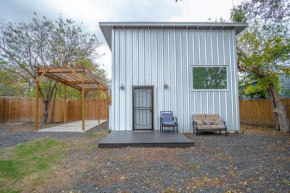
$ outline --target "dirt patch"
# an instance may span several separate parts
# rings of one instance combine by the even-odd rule
[[[17,123],[0,123],[0,134],[2,134],[4,135],[8,133],[10,134],[15,133],[27,132],[31,132],[35,131],[34,127],[34,123],[26,123],[21,122]],[[40,124],[40,128],[45,128],[54,126],[62,124],[62,123],[52,123],[50,124],[46,124],[44,125]]]
[[[241,131],[245,133],[243,134],[260,134],[275,135],[282,136],[280,135],[286,136],[290,136],[290,133],[284,133],[275,131],[273,128],[265,127],[250,125],[241,125]]]

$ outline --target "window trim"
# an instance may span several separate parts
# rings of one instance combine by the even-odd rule
[[[228,71],[229,66],[223,65],[191,65],[190,68],[190,89],[191,87],[190,91],[193,92],[210,91],[229,91],[229,69]],[[227,83],[227,88],[225,89],[194,89],[193,86],[193,68],[197,68],[195,67],[226,67],[227,75],[227,79],[226,77]]]

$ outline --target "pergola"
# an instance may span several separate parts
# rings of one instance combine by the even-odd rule
[[[51,65],[49,66],[36,66],[37,70],[36,71],[36,77],[35,81],[36,85],[35,110],[35,130],[38,130],[38,121],[39,115],[38,111],[39,105],[39,82],[42,77],[46,77],[56,81],[60,83],[64,84],[64,98],[65,102],[64,115],[64,122],[67,123],[67,110],[66,112],[67,106],[66,102],[67,96],[67,91],[66,86],[69,86],[80,91],[81,93],[81,104],[82,126],[82,130],[85,131],[85,110],[84,95],[85,91],[97,91],[97,97],[98,107],[100,107],[100,97],[99,93],[102,92],[106,94],[107,105],[109,104],[108,87],[103,83],[89,70],[83,66],[78,65],[74,65],[66,66],[68,65],[61,66],[57,66]],[[97,115],[98,123],[100,123],[100,113],[101,112],[97,111]],[[108,118],[108,107],[107,109],[107,120]]]

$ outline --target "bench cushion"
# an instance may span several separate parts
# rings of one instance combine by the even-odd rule
[[[209,125],[206,125],[202,126],[198,126],[199,131],[200,130],[205,129],[209,130],[207,129],[211,129],[211,126]]]
[[[225,129],[225,125],[211,125],[211,128],[214,129]]]

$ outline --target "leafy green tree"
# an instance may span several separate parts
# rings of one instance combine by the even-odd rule
[[[238,59],[239,69],[241,73],[245,74],[245,79],[258,82],[258,90],[264,89],[266,90],[270,98],[276,123],[275,129],[284,132],[289,132],[289,121],[287,116],[285,107],[279,97],[277,87],[275,89],[275,85],[279,84],[279,76],[281,73],[285,73],[289,75],[290,47],[289,22],[290,6],[290,2],[281,0],[280,1],[270,0],[252,0],[250,1],[243,1],[240,5],[233,8],[231,14],[234,22],[243,22],[247,21],[250,25],[248,29],[239,36],[237,42]]]
[[[36,72],[35,66],[42,65],[58,65],[56,66],[68,65],[85,61],[91,61],[85,65],[90,65],[91,68],[95,68],[95,72],[99,72],[99,76],[104,76],[104,72],[99,70],[99,66],[92,62],[96,58],[101,56],[97,51],[97,49],[101,44],[95,35],[83,32],[81,26],[69,19],[64,20],[60,15],[58,20],[54,22],[45,18],[46,17],[40,18],[35,14],[31,21],[18,23],[1,21],[0,24],[0,58],[1,70],[12,70],[27,86],[29,84],[27,93],[33,93],[33,88]],[[48,117],[48,110],[51,103],[51,99],[57,96],[60,85],[55,81],[43,78],[41,82],[40,95],[43,100],[43,120],[46,124]]]
[[[22,77],[21,77],[17,75],[19,74],[15,73],[15,69],[10,69],[12,70],[6,69],[1,69],[0,67],[0,96],[24,96],[28,93],[26,92],[29,88],[29,84],[26,84],[26,81],[23,81]]]
[[[267,92],[265,88],[264,88],[260,85],[254,85],[253,83],[246,81],[239,81],[239,94],[241,97],[242,98],[245,94],[245,96],[250,98],[253,99],[266,99],[267,97]],[[255,84],[257,83],[255,82],[254,82]]]

